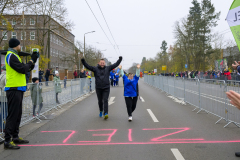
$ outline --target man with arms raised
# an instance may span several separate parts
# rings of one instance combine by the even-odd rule
[[[99,116],[102,117],[103,115],[103,109],[104,111],[104,118],[105,120],[108,119],[108,101],[110,90],[110,84],[109,79],[110,71],[117,67],[121,63],[122,59],[121,55],[118,60],[115,64],[108,66],[106,66],[105,61],[104,59],[101,59],[98,64],[97,66],[89,66],[86,62],[84,58],[80,60],[82,61],[82,63],[85,67],[93,72],[94,72],[95,78],[96,87],[96,91],[98,99],[99,108],[100,112]]]

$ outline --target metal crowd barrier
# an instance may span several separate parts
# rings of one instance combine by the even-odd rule
[[[61,109],[61,106],[78,98],[86,94],[95,90],[95,78],[93,77],[90,79],[86,78],[76,79],[64,81],[60,81],[60,83],[55,83],[54,81],[50,81],[36,84],[32,83],[27,84],[28,90],[24,94],[22,106],[22,115],[20,127],[32,121],[37,119],[37,120],[41,121],[41,117],[46,119],[45,114],[53,109],[57,110]],[[6,124],[7,112],[7,102],[6,93],[3,88],[0,88],[0,92],[1,96],[0,100],[0,140],[3,140],[5,124]],[[57,88],[61,88],[61,93],[58,93],[58,98],[59,104],[57,101],[56,92]],[[33,115],[33,103],[37,104],[36,105],[35,110],[35,115]],[[37,112],[42,105],[42,107],[39,113]],[[41,97],[43,101],[41,105]]]
[[[231,105],[230,100],[227,98],[226,93],[227,91],[232,90],[240,94],[240,82],[238,81],[229,80],[225,81],[226,80],[210,79],[188,79],[172,77],[164,76],[158,76],[144,75],[144,81],[151,86],[159,89],[167,93],[167,94],[177,98],[191,105],[195,106],[194,112],[197,110],[197,114],[203,111],[209,114],[216,115],[219,119],[216,124],[222,120],[226,121],[225,129],[228,125],[232,123],[239,127],[240,127],[240,111],[235,106]]]

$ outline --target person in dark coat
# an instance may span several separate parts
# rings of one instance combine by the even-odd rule
[[[108,101],[110,90],[110,80],[109,82],[110,71],[119,66],[122,60],[122,57],[120,56],[118,61],[114,64],[109,66],[106,66],[105,60],[103,59],[100,60],[97,66],[93,67],[94,66],[89,66],[86,62],[84,58],[80,60],[82,61],[82,63],[85,67],[93,72],[94,72],[95,77],[96,91],[98,99],[99,108],[100,112],[99,116],[102,117],[103,115],[103,104],[104,106],[104,119],[108,119]]]
[[[50,70],[48,69],[47,68],[45,75],[46,82],[46,86],[48,86],[48,83],[50,74]]]
[[[40,81],[39,85],[42,85],[42,82],[41,84],[43,77],[44,71],[41,70],[41,67],[39,70],[39,83]]]

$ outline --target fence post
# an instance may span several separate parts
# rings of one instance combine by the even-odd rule
[[[71,81],[71,101],[73,101],[73,92],[72,85],[73,87],[72,83],[72,79]]]
[[[186,99],[185,101],[186,97],[185,86],[185,78],[183,78],[184,84],[184,102],[186,102]]]
[[[199,97],[199,109],[200,109],[197,113],[197,114],[201,112],[202,111],[201,102],[201,97],[200,84],[200,80],[198,78],[198,83]]]
[[[175,91],[175,81],[176,77],[174,77],[174,89],[173,96],[177,97],[176,96]]]

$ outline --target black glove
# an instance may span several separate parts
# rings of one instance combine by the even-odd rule
[[[122,59],[122,56],[119,56],[119,59]]]
[[[29,72],[33,70],[35,66],[36,65],[32,64],[29,69]]]
[[[31,59],[35,64],[36,62],[39,57],[39,53],[37,52],[33,52],[31,56]]]
[[[81,62],[85,61],[84,57],[83,59],[82,57]]]

